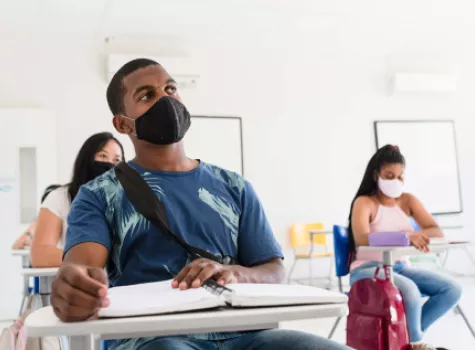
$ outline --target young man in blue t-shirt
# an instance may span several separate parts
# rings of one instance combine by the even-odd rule
[[[138,213],[128,200],[113,170],[108,172],[83,186],[74,201],[69,215],[64,260],[53,286],[51,301],[56,314],[62,321],[82,321],[95,317],[100,307],[108,307],[107,286],[118,286],[173,279],[172,288],[199,288],[206,279],[214,279],[221,283],[280,283],[284,277],[284,269],[281,260],[283,255],[268,223],[263,209],[251,185],[238,174],[186,157],[182,140],[190,125],[190,116],[180,101],[175,82],[161,65],[151,60],[137,59],[126,64],[115,74],[107,90],[107,101],[114,116],[113,123],[118,132],[129,135],[135,147],[136,157],[129,163],[145,180],[164,205],[171,230],[188,243],[216,255],[234,257],[236,265],[222,265],[207,259],[190,260],[182,247],[173,241]],[[213,333],[168,337],[156,337],[110,341],[109,349],[134,349],[147,350],[170,349],[344,349],[345,347],[309,334],[282,330],[264,330],[248,332]],[[107,277],[103,267],[107,267]]]

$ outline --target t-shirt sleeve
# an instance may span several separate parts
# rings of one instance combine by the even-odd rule
[[[262,205],[259,200],[255,191],[250,183],[245,182],[242,197],[242,212],[240,220],[240,226],[238,238],[238,258],[240,263],[244,266],[252,266],[273,258],[283,258],[282,250],[275,238],[266,216]]]
[[[112,244],[111,243],[110,229],[106,219],[105,213],[106,209],[105,201],[101,201],[99,195],[84,187],[81,187],[72,204],[70,212],[68,216],[68,228],[66,234],[66,240],[64,254],[70,249],[75,246],[82,243],[97,243],[105,246],[110,253]]]
[[[66,187],[61,187],[48,194],[48,195],[42,204],[40,208],[45,208],[52,212],[55,215],[64,222],[66,221],[70,205],[68,192]]]

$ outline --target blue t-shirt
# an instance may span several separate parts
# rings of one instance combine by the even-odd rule
[[[189,244],[217,255],[234,257],[239,265],[251,266],[276,257],[283,257],[280,246],[276,241],[261,204],[252,186],[238,174],[201,162],[194,170],[183,172],[151,171],[129,162],[145,180],[164,205],[171,231],[183,238]],[[68,229],[66,235],[65,253],[72,247],[80,243],[91,242],[99,243],[108,249],[107,271],[111,287],[166,280],[173,278],[189,262],[185,250],[138,213],[126,197],[123,189],[116,177],[115,171],[111,170],[83,186],[74,200],[68,218]],[[153,341],[153,337],[129,340],[111,341],[109,345],[111,349],[136,349],[145,342]],[[229,338],[238,335],[235,333],[207,333],[190,337],[213,340]]]

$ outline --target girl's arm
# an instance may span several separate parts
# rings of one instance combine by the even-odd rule
[[[33,267],[59,267],[62,262],[62,258],[63,250],[58,248],[57,249],[57,244],[60,239],[62,232],[62,220],[47,208],[41,208],[40,213],[38,217],[36,231],[32,242],[30,258]]]
[[[410,211],[411,215],[422,229],[420,233],[430,238],[443,237],[445,236],[439,226],[430,214],[423,205],[417,198],[410,194],[405,193],[404,198]]]
[[[372,203],[370,198],[364,196],[357,198],[353,205],[352,219],[351,222],[353,234],[356,244],[357,245],[369,245],[368,237],[370,233],[371,209]]]

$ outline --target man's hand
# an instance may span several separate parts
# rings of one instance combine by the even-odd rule
[[[425,252],[429,252],[429,246],[430,240],[428,236],[419,231],[414,231],[409,233],[409,238],[412,245],[419,250]]]
[[[81,321],[97,317],[98,310],[109,305],[107,294],[108,285],[106,273],[104,269],[76,264],[66,264],[61,267],[52,286],[51,304],[57,317],[66,322],[72,322]]]
[[[199,288],[207,280],[212,279],[216,280],[219,284],[224,285],[230,283],[237,283],[237,270],[235,266],[223,265],[208,259],[201,258],[193,261],[193,262],[183,268],[175,278],[172,283],[172,287],[184,290],[190,288]]]

